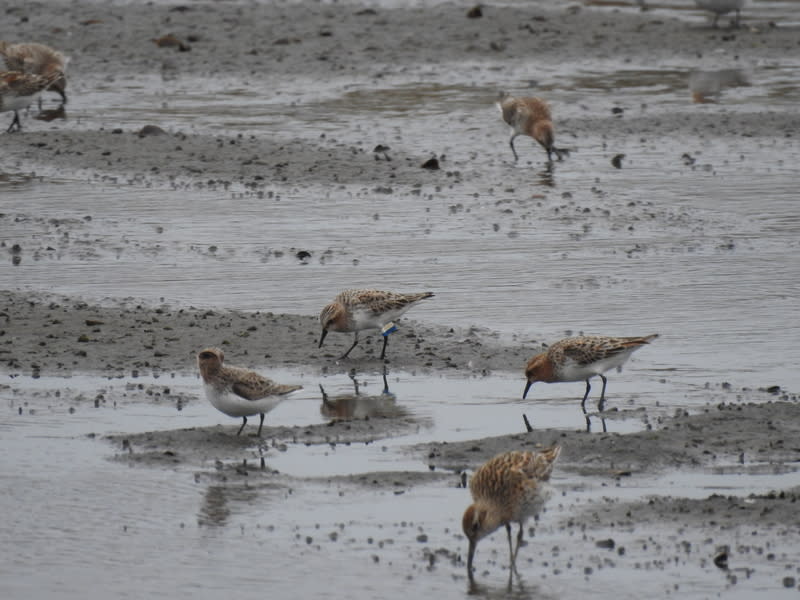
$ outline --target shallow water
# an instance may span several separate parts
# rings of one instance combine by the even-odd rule
[[[0,535],[8,547],[0,572],[6,598],[45,597],[74,598],[118,596],[134,582],[136,596],[212,598],[234,587],[242,598],[262,597],[266,588],[276,597],[289,597],[299,585],[313,597],[327,597],[328,592],[306,585],[312,572],[325,579],[324,589],[348,589],[350,597],[393,598],[415,591],[460,599],[468,590],[463,563],[452,562],[465,551],[456,517],[468,502],[466,491],[457,487],[458,478],[389,491],[296,479],[375,471],[429,471],[422,455],[407,454],[407,446],[432,440],[451,441],[521,430],[520,411],[557,425],[582,425],[577,402],[545,402],[525,407],[507,398],[520,382],[503,377],[476,378],[469,381],[399,372],[388,375],[390,399],[420,422],[420,430],[368,444],[289,446],[286,452],[267,447],[266,466],[282,473],[268,479],[219,481],[202,476],[203,470],[213,470],[213,456],[200,472],[195,465],[160,468],[135,467],[108,458],[126,450],[87,435],[228,425],[232,436],[236,425],[203,400],[190,398],[200,390],[196,377],[182,375],[101,380],[91,377],[14,379],[15,395],[2,390],[0,452],[16,459],[0,468],[2,512],[14,518],[2,520]],[[553,524],[599,501],[625,501],[666,494],[703,498],[712,493],[742,495],[800,483],[799,472],[752,465],[749,475],[723,465],[714,469],[620,479],[615,485],[559,471],[554,477],[555,495],[531,544],[523,548],[523,578],[509,597],[569,597],[582,592],[634,599],[641,584],[666,590],[674,584],[654,555],[670,562],[682,533],[650,526],[625,557],[602,549],[575,564],[588,541]],[[354,392],[347,376],[321,378],[288,369],[270,373],[278,380],[303,382],[304,389],[267,416],[267,427],[325,423],[315,385],[322,384],[331,398]],[[499,532],[478,546],[479,586],[473,594],[505,597],[505,536]],[[778,593],[783,563],[797,563],[798,552],[775,539],[769,550],[781,557],[772,568],[763,565],[730,591],[730,597],[745,598],[756,589]],[[698,598],[722,585],[714,566],[700,566],[698,560],[715,552],[710,540],[692,556],[680,556],[681,586]],[[190,397],[180,410],[168,402],[155,403],[135,390],[168,385],[172,394]],[[359,375],[359,394],[374,399],[385,391],[378,374]],[[610,430],[642,427],[635,417],[629,422],[609,419]],[[219,456],[225,461],[255,460],[255,449],[245,449],[237,457]],[[606,537],[630,537],[621,531],[596,531],[588,542]],[[95,409],[90,400],[96,389],[102,389],[106,402]],[[489,404],[495,417],[489,421],[479,412]],[[591,579],[582,571],[591,565]],[[438,551],[432,567],[429,555]]]
[[[530,67],[522,56],[507,77],[481,64],[442,65],[441,74],[420,66],[373,81],[273,81],[268,76],[245,87],[238,81],[202,82],[137,75],[120,82],[77,81],[64,127],[89,130],[157,124],[168,130],[214,134],[268,132],[280,139],[335,137],[344,149],[388,143],[396,160],[446,154],[445,169],[458,165],[466,182],[451,187],[421,173],[419,193],[400,187],[390,195],[373,192],[374,182],[332,186],[313,181],[270,186],[276,197],[260,197],[241,190],[185,190],[11,174],[0,179],[0,240],[23,246],[21,265],[0,268],[0,286],[59,292],[98,299],[132,296],[148,302],[314,314],[341,288],[355,286],[435,290],[437,297],[408,316],[431,323],[486,327],[534,346],[572,332],[630,335],[660,332],[662,337],[609,377],[609,407],[623,413],[607,420],[609,432],[636,431],[659,416],[737,397],[719,386],[800,388],[797,303],[800,286],[797,145],[793,137],[758,143],[738,132],[680,140],[630,133],[621,120],[620,135],[571,136],[570,124],[624,107],[626,118],[657,119],[667,108],[671,115],[795,112],[800,60],[790,55],[767,65],[740,64],[721,52],[696,62],[559,64]],[[88,435],[235,424],[198,398],[182,405],[127,400],[123,381],[103,382],[87,374],[69,380],[16,378],[21,397],[0,388],[0,453],[16,458],[0,465],[3,559],[0,563],[0,588],[4,597],[218,597],[235,589],[238,597],[289,597],[317,575],[317,598],[345,589],[352,598],[404,597],[417,593],[456,599],[468,594],[463,567],[441,555],[432,569],[424,549],[464,553],[458,520],[468,494],[452,480],[391,492],[276,478],[273,485],[207,481],[189,468],[134,468],[106,458],[120,450]],[[507,592],[503,573],[505,538],[500,531],[479,547],[479,564],[490,571],[473,595],[522,598],[641,597],[641,588],[660,596],[750,598],[756,589],[776,598],[798,594],[779,582],[799,562],[798,549],[773,541],[778,559],[733,583],[693,556],[671,568],[649,563],[634,548],[611,569],[607,551],[596,550],[591,578],[569,557],[582,554],[587,540],[552,525],[576,507],[606,497],[628,500],[663,494],[702,498],[714,493],[740,495],[799,485],[797,470],[774,472],[762,464],[745,474],[718,465],[715,471],[669,473],[608,486],[557,471],[555,485],[566,496],[552,503],[524,557],[534,559],[528,580]],[[372,444],[289,446],[285,452],[269,449],[266,464],[291,478],[429,468],[407,446],[521,432],[523,411],[537,424],[578,430],[585,425],[578,404],[583,384],[535,385],[525,403],[517,370],[473,379],[390,372],[388,404],[412,414],[419,429]],[[560,136],[574,154],[547,173],[539,149],[519,139],[520,164],[511,164],[507,133],[491,103],[500,89],[545,89],[558,115]],[[353,391],[348,378],[274,369],[277,381],[300,381],[306,389],[266,417],[268,426],[324,423],[319,383],[331,397]],[[692,70],[733,67],[752,71],[752,86],[723,90],[720,105],[691,105],[687,81]],[[786,2],[753,2],[753,19],[791,24],[794,6]],[[678,15],[697,27],[707,19],[690,1],[654,7],[653,18]],[[135,380],[198,396],[195,376]],[[66,400],[105,385],[119,402],[94,409],[89,399]],[[642,544],[680,540],[680,535],[659,524],[641,533]],[[366,373],[361,393],[380,396],[383,385],[378,374]],[[616,153],[625,153],[621,171],[609,164]],[[307,265],[294,257],[299,249],[313,253]],[[680,158],[687,151],[697,160],[691,167]],[[697,555],[714,555],[711,541]],[[236,459],[258,458],[252,448]],[[38,394],[62,390],[62,398]]]

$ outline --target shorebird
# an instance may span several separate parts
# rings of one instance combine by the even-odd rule
[[[514,130],[509,143],[516,161],[519,159],[514,146],[514,139],[520,135],[526,135],[532,137],[547,151],[548,161],[552,161],[552,153],[556,154],[558,160],[562,160],[562,155],[567,155],[568,151],[554,147],[554,129],[549,105],[542,98],[532,97],[516,98],[502,91],[498,98],[497,105],[501,112],[503,120]]]
[[[731,26],[738,27],[740,20],[740,12],[745,3],[745,0],[695,0],[696,5],[701,9],[714,13],[714,17],[712,23],[712,27],[717,27],[718,20],[720,16],[729,12],[736,11],[736,18],[731,22]]]
[[[247,423],[247,417],[260,414],[260,422],[257,436],[261,435],[265,414],[273,409],[290,393],[302,388],[302,386],[279,384],[251,370],[239,367],[223,365],[224,357],[223,351],[217,348],[206,348],[197,354],[198,367],[204,382],[206,397],[215,408],[230,417],[242,417],[243,421],[236,435],[241,433]]]
[[[11,132],[21,130],[21,126],[18,111],[29,106],[38,96],[44,90],[58,78],[59,74],[55,73],[48,76],[42,76],[22,73],[15,71],[0,72],[0,112],[13,111],[14,117],[6,132]]]
[[[11,44],[0,40],[0,55],[4,59],[7,69],[28,74],[47,76],[58,73],[58,77],[47,87],[61,96],[63,104],[67,102],[65,90],[67,82],[64,73],[69,59],[59,52],[46,45],[37,43],[19,43]]]
[[[525,372],[527,380],[523,395],[524,400],[532,384],[540,381],[550,383],[579,381],[586,380],[586,389],[581,405],[586,414],[585,403],[591,389],[590,378],[595,375],[599,375],[603,382],[603,386],[598,406],[599,410],[603,410],[607,380],[603,373],[613,368],[621,368],[635,350],[658,337],[658,333],[647,336],[636,337],[581,336],[560,340],[549,347],[547,351],[532,357],[527,364]]]
[[[474,501],[465,511],[462,520],[462,528],[469,542],[467,565],[468,575],[472,581],[472,565],[476,547],[479,541],[504,525],[507,532],[510,556],[510,570],[516,570],[515,561],[522,541],[524,522],[531,517],[536,517],[552,492],[549,481],[554,464],[560,453],[562,447],[555,445],[540,451],[512,451],[499,454],[480,467],[472,476],[469,487]],[[512,546],[511,523],[519,523],[516,547]]]
[[[344,290],[329,304],[322,309],[319,319],[322,326],[322,331],[318,347],[322,348],[323,342],[329,331],[342,332],[354,332],[353,344],[340,358],[345,359],[358,343],[359,331],[369,329],[381,329],[384,340],[380,358],[384,360],[389,334],[397,329],[393,322],[419,301],[434,296],[433,292],[407,293],[398,293],[386,291],[357,289]]]

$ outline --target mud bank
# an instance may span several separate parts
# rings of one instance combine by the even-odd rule
[[[365,335],[347,360],[338,359],[352,341],[352,335],[330,335],[321,351],[317,347],[320,331],[318,318],[310,316],[237,311],[145,306],[134,302],[109,301],[108,305],[90,304],[83,301],[44,294],[1,291],[0,296],[1,360],[9,371],[34,375],[96,372],[110,377],[128,375],[134,370],[139,374],[195,370],[196,352],[205,347],[218,346],[226,350],[226,361],[232,364],[263,364],[308,366],[323,372],[345,372],[356,366],[379,369],[383,363],[379,358],[382,337]],[[521,347],[504,347],[491,339],[497,335],[482,329],[458,330],[405,320],[400,333],[393,335],[387,351],[387,363],[404,370],[425,369],[458,370],[477,373],[519,365],[521,369],[532,351]]]

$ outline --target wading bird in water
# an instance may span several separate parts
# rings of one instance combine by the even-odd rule
[[[223,365],[224,357],[223,351],[217,348],[206,348],[197,354],[198,368],[203,379],[206,396],[212,405],[221,412],[232,417],[242,417],[243,421],[236,435],[241,433],[247,423],[247,417],[260,414],[260,422],[257,436],[261,435],[265,414],[271,411],[291,393],[303,387],[299,385],[289,385],[279,384],[251,370],[239,367]]]
[[[342,332],[354,332],[353,344],[340,358],[345,359],[358,343],[359,331],[370,329],[383,329],[384,340],[380,358],[384,360],[389,334],[397,329],[392,323],[421,300],[434,296],[433,292],[407,293],[398,293],[386,291],[357,289],[344,290],[335,297],[333,301],[322,309],[319,319],[322,326],[322,331],[318,347],[322,347],[325,338],[329,331]]]
[[[472,476],[469,486],[474,503],[465,510],[462,520],[463,531],[469,542],[467,565],[469,580],[473,579],[473,560],[478,541],[489,535],[502,526],[506,528],[509,547],[510,570],[516,570],[515,563],[523,537],[524,522],[529,518],[536,517],[552,493],[549,481],[554,464],[560,453],[562,447],[556,445],[539,451],[511,451],[497,455],[479,468]],[[516,546],[512,545],[511,523],[519,523]]]
[[[48,77],[56,73],[57,75],[47,89],[60,95],[64,104],[68,101],[65,90],[67,84],[64,72],[69,61],[63,54],[46,45],[38,43],[15,43],[11,44],[0,40],[0,56],[4,59],[7,70]],[[41,97],[39,100],[41,109]]]
[[[547,351],[532,357],[527,364],[525,374],[527,381],[523,395],[524,400],[534,382],[556,383],[561,382],[586,381],[586,390],[581,403],[582,409],[586,414],[585,403],[590,391],[590,378],[597,375],[602,379],[603,385],[598,410],[603,411],[607,379],[603,373],[614,368],[621,368],[634,351],[658,337],[658,333],[647,336],[636,337],[581,336],[560,340],[549,347]]]
[[[543,99],[536,97],[528,97],[516,98],[502,91],[498,98],[497,105],[501,112],[503,120],[514,130],[509,143],[516,162],[519,158],[514,146],[514,139],[520,135],[527,135],[537,141],[547,152],[548,161],[552,161],[552,154],[556,154],[559,161],[563,155],[569,155],[568,150],[556,148],[554,144],[554,128],[549,106]]]
[[[18,111],[27,107],[60,76],[58,72],[47,76],[34,75],[15,71],[0,72],[0,112],[13,111],[14,117],[6,132],[21,131],[21,126]]]

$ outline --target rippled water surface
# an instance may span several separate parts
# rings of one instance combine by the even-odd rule
[[[711,59],[692,64],[568,64],[536,70],[537,83],[557,108],[565,143],[577,150],[548,173],[538,148],[519,139],[520,164],[511,164],[507,133],[491,103],[498,87],[510,83],[466,63],[429,80],[415,72],[376,85],[335,79],[320,88],[309,81],[211,82],[199,91],[195,81],[175,79],[170,96],[161,92],[161,78],[142,76],[76,93],[67,127],[95,129],[124,119],[129,130],[147,124],[202,133],[273,131],[276,137],[334,135],[344,147],[386,140],[393,152],[428,151],[479,165],[486,177],[450,188],[422,182],[417,192],[375,193],[372,185],[276,185],[263,197],[238,189],[181,190],[10,173],[0,178],[0,239],[23,249],[20,265],[0,257],[0,286],[74,294],[93,299],[129,297],[170,304],[314,314],[342,287],[363,286],[436,291],[436,298],[408,316],[443,325],[486,327],[518,341],[550,341],[577,332],[623,335],[662,333],[658,341],[636,354],[622,373],[609,376],[609,403],[624,413],[608,421],[609,431],[626,432],[644,429],[638,408],[660,407],[655,414],[698,409],[728,381],[736,388],[778,385],[794,393],[800,388],[797,301],[800,291],[797,142],[790,137],[765,142],[731,133],[691,139],[656,139],[625,132],[612,142],[603,134],[574,140],[568,123],[624,105],[626,116],[657,119],[664,107],[688,113],[796,112],[800,59],[787,55],[768,65],[750,65],[753,85],[726,89],[719,105],[691,105],[687,80],[692,70],[729,67]],[[95,390],[99,382],[88,374],[67,380],[13,380],[29,399],[0,386],[0,454],[16,458],[0,465],[0,549],[0,595],[6,598],[192,597],[291,598],[311,576],[321,578],[319,597],[407,597],[416,593],[462,599],[468,590],[462,567],[442,558],[432,568],[423,548],[464,552],[457,517],[467,502],[465,490],[438,482],[395,493],[312,484],[222,486],[197,477],[191,468],[134,468],[108,458],[120,450],[87,434],[130,433],[231,423],[200,399],[181,408],[143,402],[68,411],[64,402],[35,395],[42,390]],[[433,440],[455,441],[521,430],[521,413],[552,427],[583,428],[577,401],[583,384],[533,387],[534,403],[521,403],[522,376],[515,370],[475,380],[391,372],[389,403],[415,416],[419,430],[373,444],[339,447],[295,445],[268,453],[267,465],[293,478],[373,471],[429,469],[407,446]],[[490,579],[477,595],[520,598],[635,597],[644,588],[696,598],[716,595],[722,585],[695,561],[685,563],[678,591],[648,567],[626,571],[624,586],[613,568],[568,578],[537,575],[508,593],[503,582]],[[559,472],[554,484],[580,500],[608,496],[630,499],[669,493],[702,498],[713,492],[739,495],[799,484],[797,471],[738,474],[714,473],[668,474],[606,488]],[[304,392],[267,416],[274,425],[324,423],[318,384],[335,396],[352,388],[349,379],[279,371],[275,379],[302,380]],[[782,563],[797,565],[797,550],[776,543],[776,567],[749,574],[747,585],[725,589],[726,598],[750,598],[754,588],[781,598]],[[565,570],[579,539],[566,540],[553,524],[567,515],[556,500],[528,552],[537,561],[556,545],[563,549],[552,563]],[[653,16],[681,14],[694,26],[706,19],[689,1],[653,6]],[[763,18],[793,18],[792,3],[756,2]],[[479,552],[501,565],[506,542],[499,532]],[[197,379],[180,373],[169,385],[196,397]],[[367,373],[368,393],[381,394],[380,376]],[[616,153],[626,154],[619,171],[609,163]],[[312,252],[309,261],[297,260],[299,250]],[[518,88],[531,85],[521,70]]]

